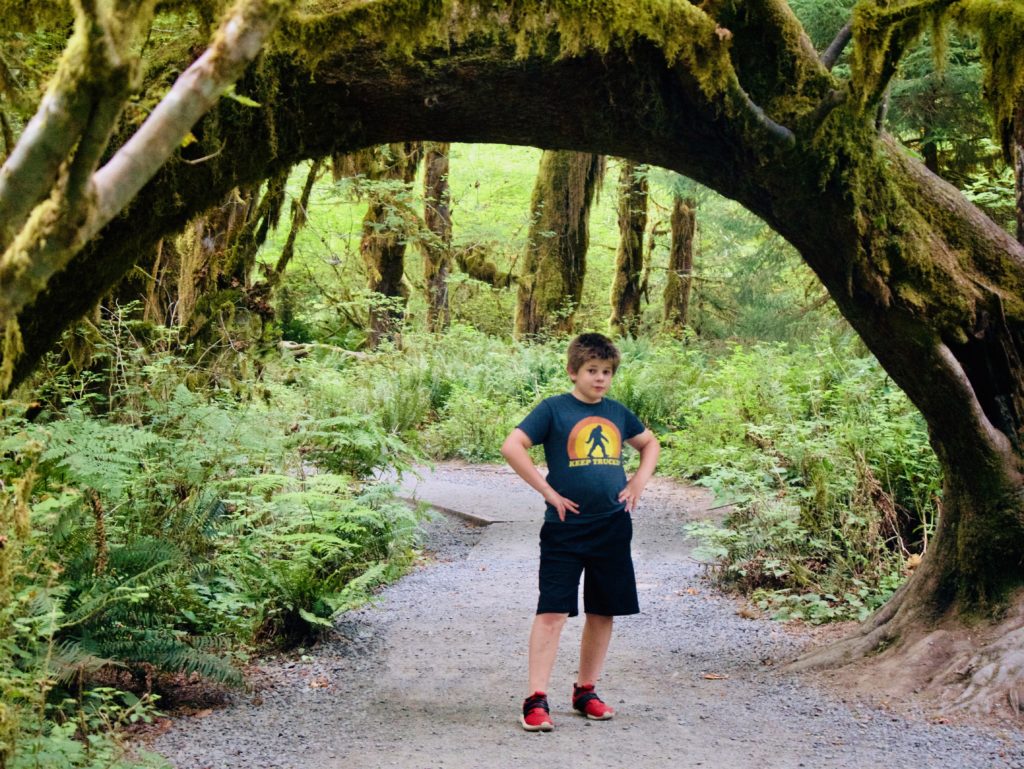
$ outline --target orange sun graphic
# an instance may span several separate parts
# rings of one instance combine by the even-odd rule
[[[577,423],[569,434],[567,450],[570,460],[593,458],[606,459],[619,459],[621,452],[621,436],[613,422],[601,417],[587,417]]]

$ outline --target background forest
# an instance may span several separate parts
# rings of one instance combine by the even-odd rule
[[[0,511],[0,767],[109,766],[122,761],[116,728],[149,720],[190,677],[241,686],[250,656],[306,645],[339,613],[371,598],[375,587],[402,574],[418,558],[417,527],[424,514],[396,500],[388,478],[434,460],[500,461],[500,441],[536,401],[565,390],[564,349],[570,334],[591,329],[616,335],[624,356],[612,393],[656,431],[665,446],[658,472],[713,488],[726,521],[693,526],[714,577],[775,617],[816,622],[864,618],[895,590],[926,548],[941,509],[939,469],[920,416],[842,320],[815,276],[781,237],[738,205],[676,174],[614,158],[495,145],[402,144],[293,167],[255,188],[241,189],[138,260],[137,268],[47,356],[45,363],[3,406]],[[1013,180],[980,99],[980,68],[975,40],[950,36],[935,49],[927,38],[903,63],[883,117],[889,130],[1008,230],[1017,222]],[[39,30],[5,39],[2,113],[7,153],[23,126],[60,36]],[[846,0],[792,0],[817,48],[824,49],[850,13]],[[162,21],[163,35],[200,20],[175,14]]]

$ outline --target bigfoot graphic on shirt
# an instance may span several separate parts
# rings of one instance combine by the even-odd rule
[[[621,461],[621,435],[614,423],[603,417],[590,416],[581,420],[572,428],[567,442],[568,464],[570,468],[603,464],[608,465],[619,465]]]

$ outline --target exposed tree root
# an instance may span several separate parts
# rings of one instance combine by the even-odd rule
[[[937,620],[924,618],[920,602],[913,599],[921,581],[912,580],[872,617],[865,621],[850,637],[808,652],[787,666],[788,671],[826,670],[837,683],[862,695],[930,708],[935,716],[971,716],[1023,722],[1021,706],[1024,695],[1024,594],[1018,595],[1000,619],[972,624],[952,612]]]

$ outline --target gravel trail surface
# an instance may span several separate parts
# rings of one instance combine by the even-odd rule
[[[375,604],[341,616],[334,633],[302,658],[267,661],[254,678],[257,690],[204,717],[181,717],[148,745],[180,769],[342,769],[500,769],[523,766],[625,769],[716,767],[735,769],[872,769],[913,766],[934,769],[1024,769],[1024,739],[1020,732],[931,723],[927,718],[911,719],[852,700],[776,670],[779,663],[795,656],[809,638],[770,621],[740,617],[736,601],[713,592],[680,529],[685,522],[707,517],[708,497],[701,491],[655,478],[635,516],[634,552],[643,613],[618,620],[599,692],[618,711],[614,721],[595,723],[573,715],[569,702],[582,619],[568,623],[549,692],[556,729],[548,734],[525,734],[517,722],[525,685],[527,635],[536,600],[536,560],[542,501],[506,468],[444,465],[404,484],[406,493],[450,510],[496,521],[480,528],[446,514],[427,526],[426,544],[433,557],[383,593]]]

